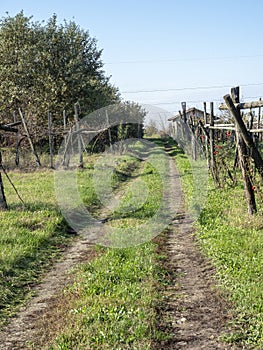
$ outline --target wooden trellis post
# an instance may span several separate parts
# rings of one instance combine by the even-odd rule
[[[19,112],[22,122],[23,126],[27,136],[32,152],[35,157],[36,162],[38,167],[42,166],[41,165],[41,163],[37,153],[34,146],[28,129],[27,124],[24,117],[22,112],[20,108],[19,111]]]
[[[0,150],[0,210],[5,210],[8,208],[4,191],[4,187],[2,177],[1,170],[5,171],[4,170],[2,162],[2,158],[1,149]],[[19,130],[13,127],[22,123],[20,122],[14,122],[14,123],[6,125],[0,125],[0,130],[1,130],[9,132],[13,132],[17,133],[18,131]]]
[[[185,124],[187,122],[186,109],[186,102],[182,102],[181,104],[183,113],[183,120]]]
[[[209,146],[209,136],[205,129],[205,128],[208,123],[207,117],[207,113],[206,102],[203,103],[204,111],[204,126],[200,126],[203,128],[203,132],[205,137],[205,148],[207,160],[207,165],[210,170],[210,163]]]
[[[18,168],[19,166],[20,161],[19,152],[19,139],[17,134],[16,139],[16,152],[15,163]],[[16,113],[14,110],[13,116],[14,124],[18,123],[17,122],[17,118]]]
[[[238,108],[236,108],[230,96],[226,95],[224,97],[226,104],[228,107],[232,116],[234,119],[240,133],[246,145],[249,149],[251,151],[251,155],[259,172],[262,182],[263,184],[263,160],[260,153],[255,144],[252,137],[250,132],[247,129],[243,121]]]
[[[112,151],[112,146],[113,148],[112,144],[113,146],[112,139],[111,129],[110,125],[109,118],[107,110],[106,111],[106,124],[108,128],[108,134],[110,146],[110,150]]]
[[[54,168],[53,159],[53,141],[52,124],[52,113],[50,112],[48,112],[48,126],[49,142],[50,159],[50,168],[52,169]]]
[[[210,104],[210,147],[210,153],[211,169],[213,178],[216,184],[220,185],[220,181],[218,175],[216,160],[215,153],[216,155],[215,146],[215,132],[213,126],[214,128],[214,105],[212,101]]]
[[[6,210],[7,208],[7,204],[5,195],[4,190],[4,186],[3,184],[1,171],[2,167],[2,159],[1,148],[0,151],[0,210]]]
[[[81,139],[81,134],[79,132],[80,128],[79,121],[79,114],[78,103],[75,103],[74,106],[74,110],[75,114],[74,115],[76,127],[77,135],[78,148],[79,156],[79,167],[82,168],[83,168],[83,149]]]
[[[255,197],[251,181],[249,175],[248,148],[245,141],[245,137],[248,136],[248,132],[242,119],[241,115],[240,110],[235,107],[234,103],[239,103],[239,87],[231,88],[231,98],[229,94],[224,97],[226,104],[229,109],[230,113],[234,120],[236,125],[237,144],[239,160],[240,165],[243,179],[247,204],[248,212],[251,215],[257,211]],[[251,135],[250,137],[252,142],[253,142]]]

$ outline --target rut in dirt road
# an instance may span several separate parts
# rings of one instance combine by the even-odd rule
[[[200,251],[194,238],[193,221],[185,213],[182,209],[183,205],[181,204],[180,212],[176,215],[174,221],[166,235],[163,249],[167,256],[165,267],[171,278],[170,284],[161,292],[164,298],[158,308],[160,313],[161,319],[159,328],[167,334],[172,334],[171,339],[159,343],[153,347],[157,350],[163,349],[212,350],[226,350],[243,349],[240,347],[224,343],[217,338],[227,331],[227,322],[230,321],[232,316],[227,304],[216,287],[213,277],[214,271],[209,262],[205,260]],[[180,180],[178,172],[175,166],[170,166],[170,183],[177,187],[177,197],[181,197],[179,193],[180,184]],[[171,199],[171,204],[176,198]]]
[[[0,350],[16,350],[29,349],[31,344],[37,335],[39,337],[39,330],[35,327],[41,317],[42,318],[48,310],[53,299],[59,292],[63,298],[62,289],[69,283],[70,277],[68,273],[75,265],[81,262],[92,258],[94,255],[93,245],[89,242],[82,239],[77,242],[65,252],[64,260],[56,263],[41,283],[33,289],[36,294],[25,307],[22,308],[16,317],[12,319],[8,325],[0,332]]]
[[[20,310],[14,318],[10,320],[9,324],[0,331],[0,350],[6,350],[47,349],[48,344],[45,338],[45,331],[42,327],[48,328],[45,323],[45,320],[49,321],[49,318],[55,316],[51,314],[56,312],[56,302],[60,300],[64,297],[63,293],[63,289],[73,281],[72,270],[77,264],[85,262],[86,263],[95,257],[97,253],[94,248],[99,238],[96,227],[90,229],[88,237],[82,236],[63,252],[61,259],[52,266],[52,270],[48,271],[40,284],[35,286],[33,289],[35,296],[24,306]],[[116,198],[121,195],[128,183],[134,180],[133,176],[129,176],[124,183],[119,186],[115,194]],[[104,209],[98,209],[96,213],[106,218],[112,211],[111,207]],[[142,163],[137,167],[131,169],[131,175],[136,175],[140,170]],[[63,324],[63,320],[54,318],[55,322]],[[59,324],[53,324],[54,329],[59,328]]]

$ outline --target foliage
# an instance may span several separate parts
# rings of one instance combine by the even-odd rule
[[[32,21],[32,17],[27,17],[21,12],[14,17],[6,16],[0,20],[0,43],[1,47],[0,58],[0,113],[9,121],[15,110],[22,107],[28,118],[31,133],[37,136],[38,140],[44,137],[47,121],[47,111],[51,111],[56,124],[62,125],[62,110],[68,111],[68,117],[72,116],[74,103],[79,102],[83,114],[118,101],[119,97],[117,89],[109,83],[109,79],[102,70],[103,64],[101,59],[102,51],[98,49],[96,40],[90,36],[88,32],[83,30],[73,21],[58,24],[56,14],[44,24]]]
[[[159,131],[157,125],[156,121],[151,119],[147,124],[145,127],[145,133],[147,137],[152,137],[158,134]]]
[[[99,130],[104,129],[105,131],[100,132],[96,137],[89,142],[92,151],[104,151],[106,146],[110,146],[117,142],[121,142],[130,138],[142,138],[143,134],[143,125],[146,112],[139,104],[131,101],[123,101],[91,113],[83,124],[86,127],[93,130]]]

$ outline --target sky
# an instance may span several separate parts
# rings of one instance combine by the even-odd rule
[[[89,31],[90,35],[97,39],[98,48],[103,49],[102,58],[106,75],[111,76],[111,83],[118,87],[123,99],[155,106],[157,111],[166,111],[173,115],[181,109],[181,102],[185,101],[188,107],[202,108],[203,101],[209,102],[214,101],[216,108],[233,86],[241,86],[242,101],[256,100],[263,95],[263,51],[262,40],[263,0],[215,0],[79,0],[72,1],[52,0],[41,1],[33,0],[0,0],[0,16],[5,16],[7,11],[12,17],[22,10],[26,16],[32,15],[35,21],[47,20],[56,12],[59,22],[73,20],[82,28]]]

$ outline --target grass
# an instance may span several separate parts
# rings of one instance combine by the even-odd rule
[[[104,248],[101,256],[90,263],[79,267],[75,281],[72,287],[66,291],[75,302],[70,311],[68,317],[67,327],[62,334],[58,336],[51,349],[132,349],[149,349],[153,338],[155,317],[154,306],[154,287],[157,262],[155,258],[155,244],[147,243],[135,248],[117,249]]]
[[[162,272],[158,262],[157,243],[150,240],[152,237],[151,226],[146,224],[161,206],[162,177],[167,170],[167,164],[153,154],[151,159],[154,165],[138,160],[131,156],[122,156],[114,161],[110,182],[113,191],[121,191],[119,206],[108,213],[112,227],[126,233],[138,233],[137,245],[120,249],[96,247],[97,257],[88,263],[80,265],[73,271],[74,283],[66,290],[58,305],[54,305],[54,312],[63,315],[63,323],[57,327],[56,339],[48,321],[43,327],[43,333],[49,334],[53,340],[50,349],[102,349],[150,349],[153,339],[165,337],[155,329],[156,316],[155,312],[156,292],[156,283],[161,283]],[[10,211],[0,212],[1,228],[0,246],[1,250],[0,267],[1,275],[0,290],[1,324],[5,322],[30,295],[31,286],[38,282],[41,275],[52,263],[54,258],[58,258],[60,249],[71,243],[70,237],[66,234],[67,226],[57,206],[54,188],[53,172],[49,170],[38,170],[31,173],[24,173],[16,171],[8,173],[26,204],[24,208],[5,178],[5,187]],[[103,213],[102,204],[93,184],[93,177],[97,166],[104,165],[95,156],[84,169],[77,171],[77,181],[82,200],[92,213],[99,216]],[[126,235],[116,237],[127,245]],[[140,194],[141,188],[146,192],[142,200]],[[145,242],[140,244],[143,233]],[[140,152],[144,152],[143,146]],[[42,344],[44,348],[48,344]],[[131,230],[131,226],[136,230]]]
[[[22,205],[10,184],[4,176],[5,189],[9,210],[0,212],[0,284],[0,325],[4,324],[10,316],[14,315],[23,302],[30,297],[32,286],[38,282],[43,272],[52,266],[54,259],[58,259],[65,247],[72,243],[72,235],[67,233],[68,226],[61,214],[55,197],[53,170],[38,170],[24,173],[19,171],[9,172],[9,175],[26,205]],[[88,157],[88,163],[84,171],[78,171],[79,190],[84,189],[82,194],[85,199],[85,204],[92,209],[97,208],[100,204],[95,192],[92,188],[93,170],[97,157]],[[135,160],[131,158],[122,162],[119,168],[121,173],[114,176],[112,182],[115,187],[124,180],[123,177],[129,167],[135,167]]]
[[[13,181],[19,189],[20,194],[26,203],[26,207],[23,208],[9,184],[5,182],[6,195],[10,210],[0,212],[0,273],[1,277],[0,284],[0,325],[6,321],[7,317],[12,316],[20,304],[30,292],[30,287],[36,282],[44,268],[48,267],[53,259],[58,257],[59,251],[65,247],[70,239],[66,232],[66,226],[63,219],[55,206],[55,199],[53,189],[53,176],[51,171],[22,174],[17,172],[9,174]]]
[[[157,330],[155,325],[157,318],[155,304],[158,298],[156,286],[162,279],[162,270],[159,263],[160,256],[157,252],[157,243],[150,241],[136,246],[121,248],[98,248],[100,252],[99,257],[86,264],[81,264],[74,272],[75,279],[73,285],[65,291],[66,299],[71,301],[67,314],[64,328],[52,343],[50,350],[75,349],[150,349],[152,341],[166,336]],[[132,225],[134,234],[136,234],[136,225],[146,224],[150,218],[160,207],[160,189],[162,185],[159,170],[167,171],[165,162],[159,164],[158,170],[147,162],[142,162],[141,167],[141,172],[130,179],[129,186],[140,179],[148,189],[147,199],[142,203],[137,204],[136,210],[134,210],[136,195],[131,186],[123,196],[119,205],[111,214],[112,221],[110,221],[115,228],[125,228]],[[147,238],[151,232],[151,226],[143,232]]]
[[[211,179],[208,180],[209,189],[204,209],[196,222],[196,235],[203,251],[216,267],[219,286],[224,289],[227,297],[233,304],[235,315],[232,326],[233,333],[225,336],[224,340],[230,342],[241,342],[245,348],[263,349],[263,232],[262,216],[263,212],[262,193],[256,193],[258,204],[258,213],[252,217],[247,214],[246,204],[243,185],[237,173],[237,186],[227,186],[223,189],[215,189]],[[193,177],[189,160],[182,152],[177,151],[176,162],[180,170],[183,187],[187,202],[191,203]],[[175,142],[169,141],[175,146]]]
[[[159,339],[168,336],[156,331],[155,323],[158,317],[155,310],[155,304],[158,300],[158,283],[165,283],[159,261],[160,256],[156,242],[150,241],[133,247],[119,248],[107,248],[97,247],[98,257],[88,263],[80,265],[73,271],[74,283],[66,290],[58,309],[63,308],[63,323],[48,349],[52,350],[78,349],[150,349],[153,339]],[[259,202],[259,213],[252,217],[247,215],[242,183],[238,182],[235,187],[225,186],[224,190],[214,188],[209,179],[209,189],[205,206],[196,223],[196,236],[204,252],[216,266],[218,283],[225,291],[235,310],[235,318],[232,325],[233,333],[225,336],[224,340],[231,342],[241,342],[245,348],[263,349],[263,343],[263,248],[262,202]],[[66,233],[66,225],[57,207],[54,193],[53,172],[48,170],[29,173],[10,172],[10,175],[27,205],[23,209],[11,187],[5,182],[10,211],[0,213],[0,272],[1,276],[0,289],[0,322],[4,322],[16,309],[30,292],[30,286],[38,280],[42,271],[50,265],[53,258],[58,256],[59,250],[69,243],[69,238]],[[163,176],[167,170],[165,162],[159,164],[157,168],[146,162],[138,162],[132,157],[124,157],[111,177],[111,185],[114,191],[126,184],[129,189],[124,191],[119,204],[109,215],[109,224],[116,228],[128,228],[132,225],[133,229],[126,232],[136,234],[136,228],[143,225],[145,237],[150,239],[152,227],[147,225],[149,219],[160,208]],[[92,211],[99,213],[101,204],[98,196],[92,185],[95,160],[93,158],[84,171],[78,171],[78,184],[84,204]],[[170,154],[176,157],[176,163],[179,168],[184,191],[188,205],[192,204],[194,178],[190,162],[185,154],[170,140],[169,142],[173,149]],[[136,172],[139,166],[142,172]],[[134,186],[138,180],[138,187]],[[140,193],[144,193],[143,199]]]
[[[242,188],[238,187],[236,188],[228,188],[227,191],[219,190],[210,192],[208,199],[207,206],[200,218],[197,226],[198,230],[198,237],[206,254],[210,257],[217,268],[219,280],[222,287],[226,290],[236,309],[237,314],[234,324],[238,330],[225,338],[229,341],[240,341],[247,346],[254,346],[261,350],[263,346],[263,240],[262,209],[253,218],[246,213],[246,205]]]

